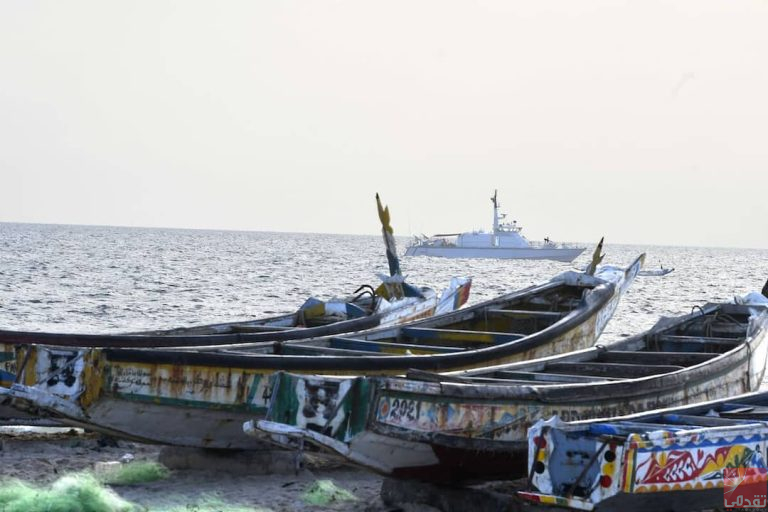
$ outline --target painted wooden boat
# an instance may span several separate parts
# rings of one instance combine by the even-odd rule
[[[248,352],[240,345],[216,350],[106,349],[79,349],[37,345],[19,349],[17,356],[21,379],[4,392],[16,407],[54,416],[66,422],[122,437],[180,445],[225,448],[250,448],[262,446],[259,441],[243,434],[242,425],[245,420],[264,416],[273,394],[274,371],[285,370],[304,373],[349,375],[404,374],[411,368],[434,371],[479,367],[494,363],[535,357],[592,345],[601,332],[642,264],[641,256],[629,268],[602,267],[593,275],[568,272],[544,283],[460,310],[409,324],[360,333],[350,336],[334,336],[298,343],[251,347]]]
[[[471,279],[455,277],[440,296],[430,288],[413,286],[405,282],[399,264],[388,207],[383,207],[377,194],[376,199],[389,268],[391,276],[379,276],[383,282],[375,289],[369,285],[360,286],[352,296],[324,301],[311,297],[294,313],[262,319],[123,334],[78,334],[0,330],[0,364],[12,358],[12,347],[21,344],[39,344],[81,347],[181,347],[281,342],[354,332],[367,329],[410,322],[414,320],[459,309],[468,299],[471,285]]]
[[[766,455],[768,448],[768,392],[759,392],[686,407],[667,409],[613,419],[568,423],[556,417],[536,423],[528,432],[528,459],[531,489],[517,493],[523,499],[560,509],[632,512],[636,511],[765,508],[768,477]],[[761,503],[754,503],[758,494]]]
[[[197,326],[160,331],[150,331],[132,334],[80,334],[12,331],[0,330],[0,385],[8,385],[16,379],[16,348],[21,345],[36,344],[66,347],[98,347],[173,348],[256,346],[260,344],[289,343],[293,341],[368,330],[375,328],[408,323],[423,318],[456,310],[467,302],[472,282],[470,278],[453,278],[446,289],[439,295],[429,287],[414,288],[399,279],[390,277],[376,290],[369,286],[366,295],[325,301],[311,298],[295,313],[263,319]],[[399,298],[388,296],[387,288],[394,286],[408,291]]]
[[[266,420],[248,423],[244,428],[251,434],[268,433],[286,447],[302,439],[381,473],[398,477],[452,482],[516,477],[526,474],[527,429],[538,420],[557,414],[567,420],[607,417],[735,395],[755,390],[763,380],[768,349],[768,308],[734,304],[709,304],[689,315],[660,321],[650,331],[615,343],[533,361],[441,375],[412,371],[407,378],[366,378],[350,379],[282,374]]]

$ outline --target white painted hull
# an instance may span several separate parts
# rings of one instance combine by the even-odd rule
[[[466,247],[446,246],[442,247],[432,246],[409,246],[406,251],[405,256],[427,256],[451,258],[482,258],[505,259],[542,259],[566,262],[571,262],[583,252],[585,248],[537,248],[533,247],[525,248],[479,247]]]

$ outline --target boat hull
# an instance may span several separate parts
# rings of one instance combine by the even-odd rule
[[[80,334],[12,331],[0,330],[0,356],[7,358],[15,346],[23,344],[38,344],[62,346],[103,348],[110,347],[151,348],[171,348],[237,345],[242,346],[285,342],[360,331],[380,327],[402,324],[460,308],[468,299],[472,279],[454,278],[448,288],[439,296],[432,289],[423,289],[423,298],[408,297],[390,302],[386,307],[370,315],[338,321],[324,325],[308,327],[301,326],[297,319],[301,311],[275,318],[179,329],[130,334]],[[234,330],[234,333],[223,333],[227,330]]]
[[[570,262],[577,258],[585,249],[581,248],[532,248],[474,247],[436,246],[425,246],[415,245],[407,248],[405,256],[426,256],[450,258],[478,258],[501,259],[520,259],[551,260],[563,262]]]
[[[332,451],[382,474],[389,476],[447,483],[519,478],[526,475],[528,446],[526,430],[540,419],[556,415],[580,419],[601,418],[725,397],[750,391],[743,383],[744,366],[740,365],[718,379],[694,383],[665,394],[636,397],[629,402],[613,399],[594,400],[584,397],[581,404],[572,399],[551,403],[524,401],[464,399],[444,395],[446,385],[442,383],[443,392],[426,383],[410,382],[408,391],[386,382],[363,407],[368,410],[369,421],[360,437],[350,436],[346,453],[339,452],[328,438],[306,439],[325,450]],[[372,460],[377,461],[375,466],[367,464]],[[406,410],[404,414],[392,412]]]
[[[747,362],[743,361],[716,379],[705,379],[687,384],[670,392],[656,394],[654,390],[626,401],[608,397],[599,400],[598,395],[567,399],[559,402],[505,401],[478,403],[477,399],[467,400],[447,398],[438,394],[402,393],[395,390],[382,390],[373,406],[375,411],[370,426],[371,430],[397,439],[403,445],[402,450],[415,450],[413,444],[432,447],[433,456],[416,465],[400,465],[396,458],[389,461],[393,469],[392,476],[433,480],[448,482],[514,478],[525,476],[527,468],[526,457],[528,452],[527,429],[540,419],[558,415],[576,420],[609,417],[715,399],[746,393],[756,388],[746,386],[743,377]],[[420,413],[412,420],[391,414],[393,404],[404,402]],[[426,418],[443,418],[449,410],[456,419],[432,422]],[[450,431],[464,431],[464,436],[446,434]],[[489,435],[482,435],[483,431],[499,429]],[[439,462],[430,464],[435,458]]]
[[[437,355],[351,356],[325,357],[218,351],[213,352],[110,349],[76,349],[60,347],[36,346],[18,352],[19,367],[25,368],[21,384],[12,387],[8,392],[17,406],[114,435],[125,433],[145,440],[189,446],[238,449],[253,447],[255,441],[242,433],[243,418],[264,418],[273,396],[281,392],[274,382],[275,371],[286,370],[315,374],[359,375],[364,374],[403,374],[413,367],[433,371],[477,367],[500,361],[591,345],[604,327],[623,293],[634,278],[643,259],[639,258],[632,267],[611,273],[614,282],[570,273],[561,279],[585,280],[585,284],[566,285],[559,280],[411,325],[407,329],[422,328],[427,332],[440,331],[429,326],[454,325],[475,317],[485,323],[488,309],[532,297],[548,296],[563,287],[572,295],[581,297],[578,308],[556,323],[531,336],[515,342],[494,346],[492,333],[479,333],[488,337],[489,347]],[[142,419],[151,413],[163,418],[174,429],[169,434],[156,431],[154,423]],[[394,337],[406,327],[394,327],[357,336],[361,338]],[[188,429],[186,417],[196,417]],[[237,427],[224,430],[222,424]]]
[[[724,510],[724,492],[721,486],[708,489],[698,490],[677,490],[652,494],[645,494],[639,501],[635,495],[621,494],[594,505],[575,498],[563,498],[539,494],[535,492],[522,492],[517,494],[528,501],[557,510],[583,510],[599,512],[622,512],[697,511]],[[748,510],[746,509],[735,508],[735,510]],[[764,510],[763,506],[756,510]]]
[[[531,474],[531,488],[518,494],[524,499],[545,505],[577,510],[620,511],[691,510],[741,508],[736,502],[735,483],[755,485],[764,505],[753,508],[764,508],[768,466],[765,455],[768,448],[768,395],[764,392],[733,397],[690,407],[660,410],[645,414],[589,422],[567,423],[555,418],[539,422],[529,430],[529,466],[535,467]],[[563,456],[575,449],[585,456],[568,467],[563,464]],[[743,411],[744,419],[721,419],[720,411]],[[613,463],[606,464],[606,452]],[[703,423],[711,426],[696,426],[697,421]]]
[[[748,337],[735,348],[706,362],[676,371],[640,378],[601,380],[591,383],[537,385],[535,381],[502,385],[490,383],[483,385],[437,376],[436,382],[386,378],[358,378],[351,384],[335,384],[325,378],[284,375],[280,393],[291,393],[297,403],[294,409],[278,406],[290,400],[282,399],[270,411],[267,420],[288,422],[299,429],[298,435],[323,448],[338,453],[356,463],[366,465],[365,461],[376,460],[376,465],[369,468],[387,475],[445,482],[516,478],[526,475],[527,429],[541,419],[557,415],[564,419],[575,420],[610,417],[738,395],[757,389],[763,380],[768,352],[768,311],[749,319]],[[503,371],[525,373],[545,364],[580,364],[605,351],[600,347],[576,353],[551,357],[545,362],[531,362],[505,366]],[[670,322],[662,322],[660,327],[623,343],[629,345],[644,340],[656,340]],[[699,318],[706,324],[707,315],[681,317],[675,325],[685,326]],[[389,438],[390,451],[381,451],[380,437]],[[346,446],[341,451],[338,442]]]
[[[472,279],[455,278],[439,298],[432,293],[420,300],[407,303],[394,303],[386,311],[365,317],[335,323],[330,325],[307,328],[296,328],[285,331],[273,331],[240,335],[218,334],[188,336],[116,335],[59,334],[53,333],[14,333],[10,331],[0,331],[0,386],[9,387],[16,379],[17,368],[16,349],[25,344],[67,347],[87,347],[102,348],[107,347],[152,348],[182,348],[187,343],[198,350],[220,348],[250,348],[302,340],[314,337],[327,336],[406,324],[438,314],[444,314],[460,308],[468,300]],[[217,328],[226,324],[217,324]]]

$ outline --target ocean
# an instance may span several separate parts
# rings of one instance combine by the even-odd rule
[[[0,329],[83,333],[136,331],[257,318],[295,311],[309,296],[327,298],[352,294],[362,284],[378,285],[378,274],[388,273],[382,236],[254,232],[0,223]],[[728,300],[751,291],[760,291],[768,276],[768,250],[626,245],[605,244],[605,264],[627,265],[640,253],[646,252],[646,268],[675,267],[675,271],[663,277],[638,277],[609,324],[601,340],[610,341],[639,332],[651,326],[659,317],[686,314],[696,305]],[[549,280],[553,275],[588,264],[595,243],[587,243],[588,250],[571,264],[545,261],[447,259],[423,257],[401,257],[401,267],[409,283],[443,289],[452,276],[472,276],[473,282],[470,304]],[[409,239],[398,237],[400,255]]]

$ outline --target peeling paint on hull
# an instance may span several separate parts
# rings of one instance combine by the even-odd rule
[[[488,343],[489,347],[478,350],[459,350],[455,353],[420,356],[411,355],[366,357],[348,355],[324,357],[219,351],[215,352],[107,349],[103,350],[82,350],[37,346],[27,364],[35,370],[24,373],[24,385],[64,399],[80,408],[80,417],[64,412],[55,401],[30,403],[19,396],[19,406],[37,409],[61,419],[87,423],[91,429],[113,433],[119,432],[159,442],[219,448],[242,448],[252,446],[255,441],[242,433],[242,423],[247,419],[263,417],[275,391],[272,382],[275,371],[286,369],[310,373],[349,375],[372,374],[403,374],[413,367],[433,370],[470,368],[592,345],[610,316],[604,313],[606,307],[612,313],[621,295],[633,280],[643,261],[640,257],[631,268],[613,272],[617,284],[583,274],[565,273],[572,284],[559,280],[404,327],[397,327],[356,335],[355,339],[389,339],[408,329],[431,333],[433,327],[466,323],[475,318],[483,319],[487,309],[533,297],[555,293],[562,288],[579,298],[576,308],[559,321],[524,339],[523,348]],[[154,424],[139,419],[150,410],[174,428],[173,434],[155,431]],[[26,352],[20,350],[17,360],[24,361]],[[221,422],[238,428],[220,429]],[[193,414],[196,420],[187,421]]]
[[[530,429],[528,465],[536,468],[531,474],[531,488],[518,494],[529,501],[576,510],[622,511],[723,509],[724,501],[737,509],[735,488],[747,483],[765,499],[765,487],[768,476],[767,452],[768,448],[768,394],[764,392],[737,396],[688,407],[666,409],[644,414],[588,422],[568,423],[555,418],[539,422]],[[578,457],[566,461],[571,453],[579,453]]]
[[[340,453],[354,462],[377,460],[370,468],[388,475],[439,481],[465,481],[523,476],[528,446],[527,429],[538,420],[555,415],[571,420],[609,417],[743,394],[758,388],[764,377],[768,350],[768,311],[752,312],[751,308],[729,305],[708,305],[699,313],[662,321],[650,331],[618,343],[609,348],[594,348],[541,360],[502,366],[500,370],[522,376],[547,368],[568,365],[574,369],[606,354],[633,356],[625,349],[635,347],[637,360],[642,357],[641,349],[668,337],[675,343],[693,343],[692,337],[668,334],[687,331],[702,326],[710,330],[718,317],[731,322],[737,314],[748,320],[743,338],[710,338],[733,348],[721,353],[658,352],[663,357],[693,357],[703,362],[673,369],[645,377],[605,380],[594,376],[593,382],[555,383],[513,381],[506,385],[495,382],[474,383],[469,379],[451,381],[451,376],[435,377],[436,382],[388,378],[357,378],[354,382],[357,392],[338,398],[336,428],[305,435],[310,442]],[[295,425],[311,404],[299,401],[294,409],[272,408],[267,419]],[[315,381],[311,384],[318,389],[331,385],[318,377],[282,375],[282,393],[289,393],[298,381]],[[379,446],[361,441],[369,434],[390,438],[396,450],[382,452]],[[739,325],[728,323],[723,328],[737,333]],[[486,369],[475,374],[490,376],[497,370]],[[425,454],[421,459],[414,459],[414,453]],[[578,376],[555,374],[569,379]],[[466,376],[474,372],[453,373]]]

